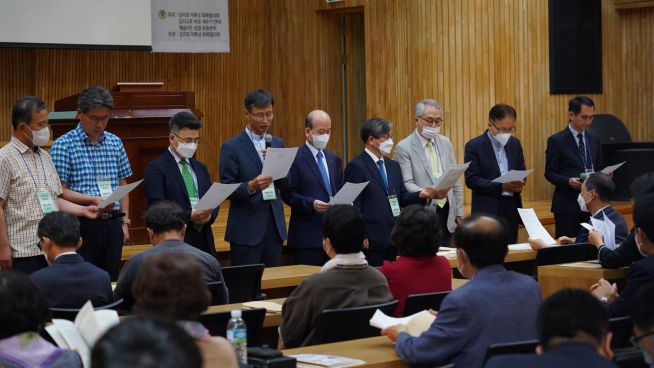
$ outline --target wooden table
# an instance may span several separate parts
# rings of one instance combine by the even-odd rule
[[[283,320],[281,313],[275,312],[267,311],[265,317],[263,327],[276,327],[280,326]],[[229,311],[237,309],[242,309],[245,307],[240,303],[235,303],[231,304],[210,306],[205,313]],[[278,298],[276,299],[270,299],[265,301],[276,303],[282,305],[284,302],[285,298]]]
[[[262,276],[261,285],[262,290],[290,287],[295,287],[299,285],[301,281],[302,281],[309,276],[320,272],[321,268],[320,266],[301,265],[289,265],[291,266],[269,267],[265,268]]]
[[[535,261],[537,251],[533,250],[509,250],[505,258],[504,262],[507,263],[523,262],[528,261]],[[447,255],[446,258],[448,259],[451,268],[457,268],[457,263],[456,259],[454,255]]]
[[[369,338],[326,344],[283,350],[284,355],[306,354],[308,353],[317,354],[336,355],[356,359],[360,359],[366,362],[362,367],[382,367],[386,368],[399,367],[409,367],[396,353],[394,343],[385,336],[378,336]]]
[[[602,268],[600,264],[596,261],[585,261],[565,264],[542,266],[538,267],[538,281],[544,298],[564,288],[578,288],[587,290],[601,278],[614,282],[622,282],[626,277],[629,268],[612,269]]]

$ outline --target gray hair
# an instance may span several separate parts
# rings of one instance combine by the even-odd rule
[[[418,102],[415,106],[415,116],[421,116],[424,112],[426,106],[431,106],[441,113],[443,112],[443,110],[441,106],[436,100],[430,99],[425,99]]]
[[[78,99],[78,107],[81,111],[86,113],[92,109],[97,108],[103,108],[113,109],[113,97],[109,91],[105,87],[97,85],[98,86],[93,86],[86,89],[81,92]]]

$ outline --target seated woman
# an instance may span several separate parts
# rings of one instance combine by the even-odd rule
[[[147,257],[141,267],[133,286],[132,293],[136,302],[134,310],[146,314],[161,315],[176,320],[178,324],[194,338],[201,352],[203,361],[203,367],[237,367],[236,357],[230,343],[224,338],[210,336],[206,328],[200,323],[196,321],[200,314],[206,310],[209,305],[211,296],[204,282],[200,265],[192,256],[184,253],[159,253]]]
[[[431,208],[418,205],[411,205],[403,210],[396,223],[391,235],[391,243],[398,248],[399,256],[395,262],[385,261],[380,270],[386,277],[392,294],[399,302],[394,314],[400,317],[403,312],[407,296],[413,294],[447,291],[452,291],[452,272],[448,261],[445,257],[436,255],[441,237],[441,227],[435,225],[440,223],[437,213]]]
[[[36,287],[25,274],[14,271],[2,270],[0,274],[0,367],[23,368],[33,367],[72,368],[82,367],[82,362],[78,354],[72,351],[60,349],[38,335],[49,319],[49,312],[47,302]]]

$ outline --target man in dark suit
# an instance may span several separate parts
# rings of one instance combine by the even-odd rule
[[[632,341],[636,347],[642,351],[644,362],[650,367],[654,366],[654,283],[642,287],[637,296],[634,310],[631,316],[634,327],[634,334]]]
[[[484,367],[489,368],[552,367],[563,368],[592,367],[603,368],[618,367],[610,361],[612,354],[610,343],[612,335],[607,315],[600,302],[586,291],[574,289],[564,289],[548,297],[541,305],[538,318],[539,345],[536,349],[536,354],[516,354],[502,355],[491,358]]]
[[[220,159],[220,181],[227,184],[236,183],[241,184],[230,197],[230,206],[225,237],[226,241],[230,242],[231,264],[238,265],[264,263],[268,266],[276,266],[280,264],[283,241],[287,238],[285,219],[281,199],[281,190],[285,186],[284,178],[273,182],[271,176],[261,176],[265,154],[267,147],[279,148],[284,147],[283,139],[267,134],[274,117],[273,109],[274,101],[273,96],[267,91],[260,89],[248,93],[244,101],[246,118],[248,123],[244,131],[222,145]]]
[[[520,220],[517,209],[522,207],[521,192],[525,183],[521,181],[501,183],[491,181],[511,170],[525,170],[524,156],[520,141],[511,135],[515,131],[516,111],[512,106],[504,104],[497,104],[490,109],[488,129],[481,135],[467,142],[465,146],[464,161],[471,163],[465,173],[466,186],[472,190],[471,210],[473,214],[478,212],[496,215],[505,220],[509,231],[509,242],[512,244],[517,242],[517,233]]]
[[[586,129],[591,126],[595,110],[594,102],[586,96],[579,96],[570,100],[568,110],[569,122],[565,129],[549,137],[547,142],[546,155],[545,176],[547,180],[555,186],[551,207],[555,220],[555,237],[575,236],[580,228],[580,223],[588,221],[590,214],[581,210],[576,201],[581,189],[581,185],[587,174],[602,167],[601,146],[599,138],[589,133]]]
[[[410,193],[406,190],[400,166],[396,161],[384,156],[391,154],[393,145],[390,122],[380,118],[372,118],[363,123],[361,130],[361,138],[365,146],[364,151],[347,164],[344,175],[345,181],[355,183],[370,182],[355,201],[354,205],[360,208],[364,218],[368,242],[368,248],[363,250],[370,265],[375,266],[381,266],[384,259],[395,260],[397,253],[396,248],[390,246],[390,233],[395,223],[395,219],[400,213],[400,207],[421,202],[421,199],[431,199],[436,198],[436,192],[434,188],[428,186],[419,192]]]
[[[199,211],[194,209],[198,201],[208,190],[213,183],[205,165],[193,158],[200,140],[199,130],[202,126],[201,121],[190,112],[184,111],[175,114],[169,121],[169,135],[170,147],[145,168],[144,189],[148,207],[162,200],[168,200],[177,203],[184,211],[185,221],[187,225],[184,242],[215,256],[216,255],[214,239],[211,227],[218,213],[218,209]]]
[[[48,302],[50,307],[63,308],[80,308],[89,300],[97,307],[111,303],[113,299],[110,276],[107,272],[84,260],[76,251],[82,244],[79,219],[71,214],[64,212],[52,212],[47,214],[39,221],[37,232],[40,246],[50,266],[37,271],[30,276]]]
[[[339,157],[325,149],[331,133],[331,119],[325,111],[316,110],[309,113],[305,120],[305,130],[306,144],[300,147],[288,175],[288,187],[283,194],[284,200],[291,208],[291,214],[288,233],[288,246],[293,249],[296,264],[322,265],[330,259],[323,250],[323,224],[324,212],[330,207],[329,202],[331,198],[343,185],[342,161]]]

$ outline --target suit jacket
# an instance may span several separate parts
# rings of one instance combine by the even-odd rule
[[[565,368],[592,367],[597,368],[618,368],[613,362],[599,355],[596,348],[588,344],[576,343],[567,343],[545,352],[541,355],[531,354],[513,354],[496,356],[490,359],[485,366],[487,368],[520,368],[524,367],[537,368],[552,368],[550,367]]]
[[[616,246],[626,240],[628,236],[629,231],[623,216],[609,205],[603,210],[593,217],[600,220],[604,220],[606,216],[615,226],[615,235],[614,243]],[[588,230],[582,227],[579,232],[576,238],[575,243],[583,243],[588,242],[588,237],[589,233]]]
[[[377,166],[368,153],[364,152],[348,163],[345,169],[345,181],[355,183],[370,181],[354,203],[361,211],[363,216],[370,249],[384,249],[390,246],[390,234],[395,222],[390,205],[385,185]],[[418,192],[411,193],[406,190],[399,163],[384,157],[385,168],[391,194],[397,195],[401,207],[416,203],[421,203]]]
[[[437,318],[427,330],[417,337],[413,337],[405,332],[399,334],[396,343],[396,349],[399,356],[410,365],[419,364],[434,366],[452,363],[457,367],[475,368],[480,367],[489,344],[512,342],[535,339],[537,335],[536,326],[536,319],[541,297],[538,285],[531,277],[506,270],[502,265],[492,265],[480,269],[468,283],[450,293],[443,301]]]
[[[611,303],[605,305],[611,318],[616,317],[631,315],[633,309],[633,305],[636,296],[641,287],[654,281],[654,255],[650,255],[642,259],[631,264],[625,283],[624,287],[620,293],[618,299]]]
[[[479,212],[483,212],[491,214],[496,214],[499,208],[500,199],[502,192],[502,183],[491,182],[502,174],[500,169],[492,143],[486,132],[481,135],[467,142],[465,146],[464,162],[471,163],[465,173],[465,178],[466,186],[472,190],[472,194],[471,209],[472,213]],[[522,147],[520,142],[516,137],[511,137],[504,148],[506,153],[508,164],[508,170],[525,170],[525,165]],[[514,197],[518,208],[522,207],[521,197],[520,193],[514,193]]]
[[[96,308],[110,303],[114,300],[111,285],[111,279],[107,272],[86,261],[78,254],[65,254],[56,258],[50,266],[37,271],[30,275],[31,279],[37,286],[48,302],[50,307],[61,308],[81,308],[89,299]]]
[[[568,182],[571,177],[579,177],[584,170],[584,166],[577,143],[577,140],[566,125],[565,129],[549,137],[547,142],[545,172],[545,178],[555,186],[552,202],[551,211],[555,213],[568,214],[570,215],[581,214],[581,210],[578,205],[576,200],[580,191],[569,186]],[[585,134],[595,170],[602,169],[601,143],[599,138],[586,130]]]
[[[395,148],[393,157],[400,165],[405,186],[409,192],[420,192],[424,187],[434,185],[435,181],[432,175],[431,166],[417,131],[416,131],[398,143]],[[447,227],[450,232],[454,232],[456,225],[455,220],[456,216],[464,216],[464,212],[463,189],[460,181],[458,181],[447,194],[447,200],[449,204],[449,210],[447,222]],[[435,139],[437,154],[442,166],[443,174],[452,165],[456,165],[456,159],[454,155],[450,140],[446,136],[438,135]],[[436,201],[431,201],[432,205],[436,206]]]
[[[257,190],[252,194],[248,193],[247,182],[261,174],[263,164],[249,136],[244,131],[221,145],[220,168],[220,181],[226,184],[237,183],[241,184],[229,198],[230,204],[225,236],[225,241],[241,245],[254,246],[260,243],[264,236],[270,211],[272,212],[279,235],[282,240],[287,240],[286,226],[281,197],[281,190],[285,185],[285,179],[275,181],[276,199],[271,201],[263,200],[262,191]],[[272,136],[272,148],[281,148],[285,146],[281,138]]]
[[[288,185],[282,195],[285,203],[291,207],[291,215],[289,225],[287,246],[297,248],[322,248],[323,236],[323,221],[324,215],[314,211],[313,203],[316,199],[329,203],[330,197],[315,159],[309,147],[305,143],[299,149],[288,175]],[[332,196],[343,186],[342,160],[329,151],[323,150],[329,176]]]
[[[216,254],[214,240],[211,226],[215,220],[218,213],[218,208],[214,209],[210,221],[204,225],[199,232],[192,226],[191,217],[192,208],[189,196],[180,171],[178,162],[167,148],[159,157],[146,166],[144,181],[144,190],[148,207],[162,200],[168,200],[177,203],[184,211],[187,227],[184,242],[197,247],[212,254]],[[212,184],[211,178],[205,165],[191,157],[189,162],[197,178],[197,187],[199,199],[206,193]],[[203,244],[209,245],[207,249],[197,242],[198,237],[204,240]]]
[[[629,266],[633,262],[642,259],[643,257],[638,250],[635,240],[635,229],[632,229],[627,238],[614,249],[612,250],[607,247],[600,247],[598,254],[598,258],[603,267],[608,268],[617,268]]]

